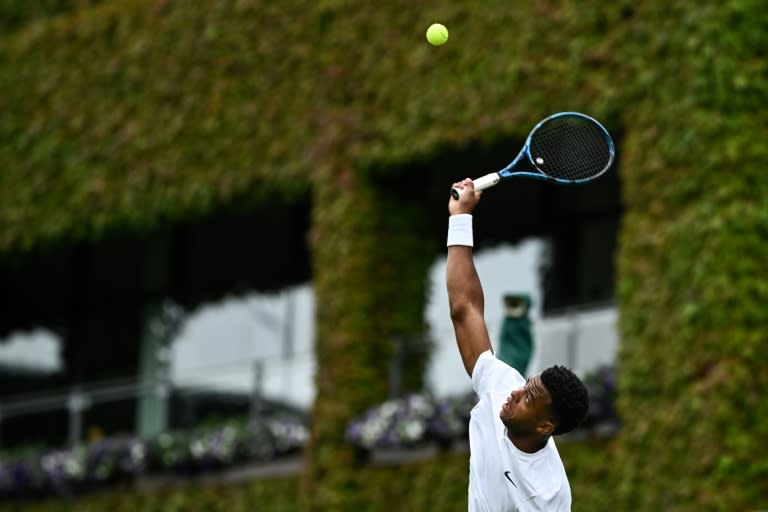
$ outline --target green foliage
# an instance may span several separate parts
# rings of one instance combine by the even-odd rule
[[[256,510],[266,512],[295,512],[301,510],[301,500],[314,501],[316,496],[302,496],[299,479],[294,477],[250,481],[242,484],[218,485],[192,483],[150,491],[127,489],[64,500],[54,500],[37,503],[23,503],[25,512],[81,512],[90,511],[133,512],[138,510],[149,512],[242,512]],[[357,502],[331,509],[338,512],[354,511],[379,512],[437,510],[444,512],[467,512],[468,453],[445,453],[428,460],[396,466],[367,466],[343,470],[347,479],[357,490]],[[615,480],[611,472],[606,455],[612,453],[612,442],[596,441],[592,442],[562,442],[557,445],[566,460],[573,493],[579,510],[599,512],[612,509],[609,490]],[[4,508],[0,503],[0,511],[14,510],[13,505]]]
[[[626,49],[637,54],[647,48],[655,48],[653,66],[639,60],[631,62],[630,69],[655,87],[652,95],[638,89],[645,96],[628,110],[631,127],[624,142],[623,162],[626,211],[618,256],[622,346],[619,387],[620,413],[625,423],[618,461],[623,470],[619,489],[625,508],[639,510],[741,510],[765,508],[768,470],[757,455],[768,430],[764,412],[768,406],[763,362],[768,354],[768,317],[764,306],[768,297],[768,283],[762,270],[766,258],[765,241],[768,230],[768,184],[764,170],[768,162],[768,146],[765,142],[766,115],[760,106],[768,92],[762,48],[768,42],[758,1],[705,3],[691,9],[680,4],[661,14],[650,8],[638,9],[633,26],[644,27],[645,40],[627,40]]]
[[[311,189],[316,204],[311,238],[318,303],[318,389],[308,470],[302,485],[321,510],[363,503],[368,488],[354,469],[354,453],[341,441],[347,420],[384,396],[392,334],[420,332],[429,249],[418,236],[419,207],[379,195],[375,180],[406,163],[433,159],[441,148],[522,136],[531,122],[554,110],[585,110],[623,134],[620,147],[625,213],[617,258],[621,338],[619,397],[624,426],[615,458],[598,457],[617,471],[616,480],[585,500],[606,505],[599,510],[738,510],[766,508],[768,468],[758,452],[768,434],[766,375],[761,365],[768,355],[764,240],[768,234],[768,142],[764,101],[768,94],[764,5],[758,0],[687,2],[534,2],[514,6],[499,0],[477,5],[469,2],[211,1],[196,9],[183,2],[115,0],[92,9],[23,26],[0,41],[0,251],[19,251],[53,241],[96,239],[115,230],[146,230],[205,215],[222,206],[287,201]],[[452,32],[449,43],[436,49],[424,41],[424,29],[438,20]],[[185,510],[185,496],[168,490],[169,510]],[[381,493],[408,499],[402,487],[382,486]],[[233,495],[232,511],[252,497]],[[595,463],[593,474],[607,475],[608,468]],[[202,494],[200,503],[213,503],[217,498]]]
[[[551,26],[542,33],[524,9],[509,9],[504,1],[480,10],[470,5],[319,2],[313,5],[262,2],[253,0],[210,2],[207,8],[189,8],[185,3],[142,0],[113,0],[97,8],[30,26],[0,41],[0,89],[4,106],[0,135],[0,249],[25,249],[50,240],[98,238],[115,229],[149,230],[168,223],[204,215],[233,201],[266,202],[276,193],[289,197],[308,186],[320,165],[391,168],[399,163],[428,155],[446,145],[474,139],[497,139],[523,130],[544,112],[567,108],[586,109],[598,116],[606,113],[618,90],[612,81],[594,71],[603,65],[609,50],[593,27],[602,20],[569,14],[565,8],[544,9],[533,19]],[[452,29],[454,43],[437,49],[424,42],[423,29],[437,17]],[[578,32],[562,56],[560,31]],[[496,31],[500,39],[488,39],[489,28],[514,25],[517,29]],[[536,46],[541,54],[560,58],[535,59],[527,54]],[[328,150],[328,138],[344,142]]]
[[[115,229],[149,230],[180,219],[206,215],[216,207],[242,200],[268,202],[277,194],[290,198],[307,189],[309,183],[298,175],[309,167],[307,147],[313,129],[312,120],[317,104],[309,83],[296,80],[297,75],[315,76],[314,61],[306,58],[302,50],[283,46],[283,38],[298,39],[298,30],[310,23],[298,13],[289,24],[282,23],[283,11],[249,2],[213,2],[210,9],[190,9],[184,3],[121,1],[83,12],[80,16],[54,19],[48,24],[36,24],[0,42],[0,89],[5,107],[0,127],[0,227],[0,248],[26,248],[49,240],[95,238]],[[262,26],[282,27],[286,30],[262,31]],[[272,101],[279,90],[281,101]]]
[[[106,0],[0,0],[0,33],[5,33],[19,29],[36,22],[57,16],[75,13],[82,9],[104,2]]]
[[[312,414],[313,426],[309,449],[312,463],[305,477],[305,491],[314,497],[306,506],[316,510],[338,509],[359,500],[360,484],[351,478],[354,472],[338,471],[339,467],[354,467],[356,456],[354,448],[344,441],[345,430],[350,421],[369,407],[387,397],[390,369],[397,336],[418,341],[423,331],[423,309],[427,294],[426,279],[433,249],[425,240],[422,220],[427,216],[416,205],[400,205],[400,215],[393,215],[395,199],[345,168],[331,169],[315,184],[315,203],[325,206],[315,210],[312,236],[315,292],[319,298],[316,311],[317,321],[316,355],[324,364],[319,367],[315,378],[316,398]],[[409,383],[418,390],[421,386],[424,365],[419,359],[407,374],[414,377]]]

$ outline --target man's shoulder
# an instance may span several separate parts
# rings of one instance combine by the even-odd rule
[[[511,391],[513,387],[524,385],[525,380],[521,374],[515,369],[499,359],[489,350],[480,355],[475,364],[472,375],[472,383],[476,393],[480,394],[485,393],[497,386],[510,387],[505,392]]]

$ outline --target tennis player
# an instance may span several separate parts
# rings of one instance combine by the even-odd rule
[[[470,512],[545,511],[570,511],[572,496],[567,476],[553,437],[571,431],[585,418],[588,410],[588,395],[586,387],[574,373],[562,366],[553,366],[526,379],[516,370],[495,357],[484,318],[484,295],[473,259],[472,211],[478,203],[482,192],[476,192],[470,178],[454,184],[455,188],[464,189],[459,199],[451,198],[449,204],[448,252],[446,278],[451,317],[461,358],[479,400],[472,411],[469,425],[470,463],[468,508]]]

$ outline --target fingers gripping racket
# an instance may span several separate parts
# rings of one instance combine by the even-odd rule
[[[522,149],[513,161],[500,171],[491,173],[473,180],[475,191],[483,190],[493,186],[504,180],[515,177],[525,177],[550,181],[566,185],[580,184],[597,178],[609,169],[613,162],[615,153],[613,142],[609,133],[598,121],[586,115],[575,112],[561,112],[550,116],[539,122],[530,132]],[[462,190],[454,188],[451,192],[455,199],[459,198]]]

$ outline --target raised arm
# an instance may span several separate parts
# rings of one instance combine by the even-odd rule
[[[471,180],[467,179],[461,182],[454,184],[454,188],[466,188],[458,200],[451,198],[449,204],[449,212],[452,216],[449,220],[448,249],[446,281],[451,317],[460,354],[467,374],[471,377],[473,369],[478,357],[484,352],[492,349],[484,317],[484,295],[474,263],[472,251],[472,220],[471,213],[478,202],[482,192],[475,192]]]

